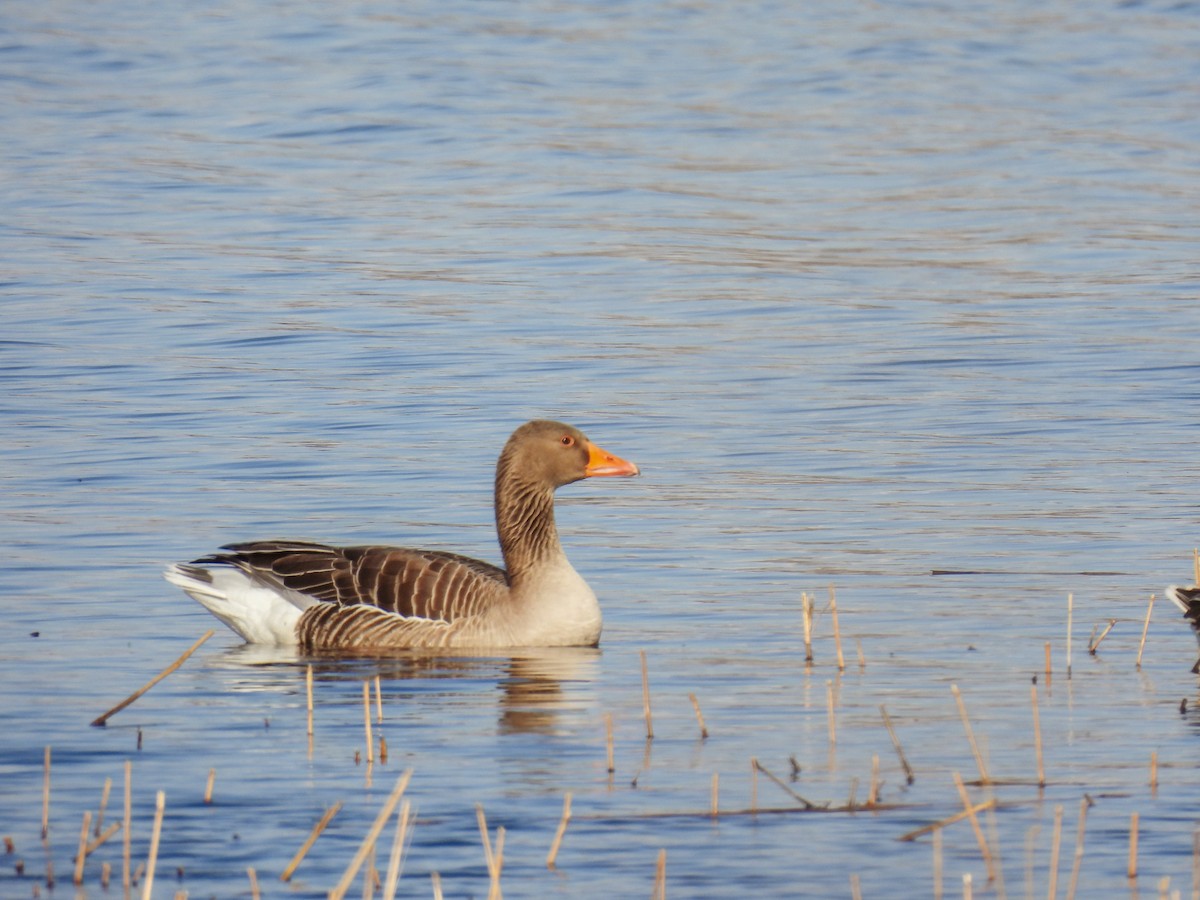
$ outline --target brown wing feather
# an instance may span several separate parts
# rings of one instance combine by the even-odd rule
[[[482,561],[446,552],[382,546],[336,547],[302,542],[268,541],[227,545],[222,553],[196,560],[195,564],[216,563],[233,565],[266,584],[291,590],[337,606],[373,606],[398,616],[449,622],[480,612],[507,583],[504,570]]]

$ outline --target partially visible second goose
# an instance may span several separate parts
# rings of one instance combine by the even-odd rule
[[[1182,612],[1184,617],[1189,623],[1196,634],[1198,642],[1200,642],[1200,586],[1184,587],[1170,586],[1165,589],[1166,596],[1173,601]],[[1200,675],[1200,659],[1192,668],[1192,672]]]
[[[296,541],[265,541],[227,545],[223,552],[169,567],[163,574],[250,643],[293,644],[313,650],[377,650],[431,647],[497,648],[596,645],[601,631],[601,614],[595,594],[567,560],[560,543],[554,520],[554,490],[587,477],[639,475],[638,467],[595,446],[576,427],[540,419],[521,426],[512,435],[499,456],[495,481],[495,517],[505,568],[447,552],[381,546],[335,547]]]

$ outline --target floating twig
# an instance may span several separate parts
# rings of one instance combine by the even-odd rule
[[[781,780],[759,763],[757,759],[752,759],[752,764],[757,771],[761,772],[798,802],[806,809],[814,809],[818,808],[817,806],[801,796]]]
[[[689,698],[693,706],[694,710],[699,726],[702,740],[707,738],[709,735],[701,709],[695,694],[689,693]]]
[[[996,806],[996,801],[993,797],[936,822],[918,828],[899,836],[897,840],[903,842],[910,842],[931,832],[935,833],[946,827]]]
[[[106,725],[108,719],[118,712],[129,706],[162,680],[174,672],[207,640],[214,634],[214,630],[210,629],[174,662],[143,686],[128,697],[91,722],[90,725],[101,727]]]
[[[955,784],[979,846],[988,872],[988,882],[994,881],[995,874],[992,854],[978,821],[974,808],[967,793],[966,788],[959,773],[955,771],[953,775]]]
[[[1138,651],[1135,666],[1136,669],[1140,670],[1142,657],[1150,623],[1151,615],[1155,600],[1155,595],[1151,593],[1149,600]]]
[[[955,698],[965,731],[979,771],[981,783],[985,785],[990,783],[987,768],[972,729],[966,709],[959,690],[956,684],[951,684],[950,688]]]
[[[912,785],[915,780],[915,775],[904,754],[888,713],[884,705],[879,706],[883,720],[898,756],[899,760],[906,775],[906,780],[907,784]]]
[[[408,769],[400,776],[351,862],[338,883],[329,893],[329,900],[341,900],[375,843],[386,822],[390,818],[407,786],[412,774],[412,769]]]
[[[564,796],[563,811],[546,860],[547,869],[555,869],[555,861],[571,816],[571,808],[572,796],[571,792],[566,792]]]
[[[651,704],[648,677],[646,654],[644,650],[640,650],[641,671],[644,713],[646,728],[647,740],[651,740],[654,736],[652,719]]]
[[[155,815],[148,858],[146,865],[146,872],[143,883],[142,900],[151,900],[160,839],[162,822],[165,804],[165,791],[159,790],[156,794],[156,802]]]
[[[326,810],[322,817],[313,828],[305,842],[294,856],[280,876],[280,880],[285,882],[289,881],[298,866],[317,839],[340,809],[342,805],[341,801],[337,801],[333,806]]]

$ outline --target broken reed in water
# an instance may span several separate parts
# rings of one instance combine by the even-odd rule
[[[1138,867],[1137,863],[1138,847],[1138,835],[1139,813],[1135,812],[1131,814],[1129,838],[1129,852],[1127,872],[1127,877],[1133,879],[1137,877]]]
[[[143,887],[142,900],[151,900],[152,890],[159,847],[162,823],[165,804],[165,793],[160,789],[156,794],[156,808],[149,853],[146,865],[146,872]]]
[[[984,759],[977,742],[960,692],[956,684],[951,684],[950,688],[955,699],[972,752],[976,762],[980,777],[980,782],[985,785],[991,782]]]
[[[666,864],[666,849],[660,849],[657,859],[655,881],[654,888],[652,894],[652,900],[666,900],[665,868]]]
[[[138,690],[91,722],[91,726],[104,726],[109,718],[130,705],[142,696],[162,680],[174,672],[207,640],[214,634],[214,630],[210,629],[174,662]]]
[[[805,653],[805,662],[813,662],[812,644],[811,637],[813,617],[813,599],[806,593],[802,593],[802,611],[804,635]]]
[[[702,739],[707,739],[709,735],[706,725],[704,717],[702,713],[697,699],[695,693],[689,693],[689,698],[694,710],[699,726]]]
[[[952,775],[967,817],[970,822],[987,869],[989,883],[995,879],[995,869],[992,854],[984,835],[960,774],[956,770]]]
[[[364,723],[366,746],[366,761],[371,764],[374,760],[374,753],[370,709],[370,695],[369,682],[364,680],[362,687]]]
[[[365,860],[374,847],[380,833],[397,806],[412,776],[412,769],[408,769],[400,776],[351,862],[347,867],[338,883],[329,893],[329,900],[341,900]]]
[[[280,876],[280,880],[288,882],[298,866],[317,839],[340,809],[342,805],[341,801],[337,801],[334,805],[327,810],[312,830],[304,843],[294,856]]]
[[[1045,777],[1040,719],[1038,702],[1037,685],[1031,683],[1031,701],[1034,731],[1038,786],[1045,787],[1046,782]]]
[[[1152,612],[1155,600],[1155,595],[1151,594],[1149,598],[1147,609],[1135,664],[1135,668],[1140,670],[1142,657],[1147,636]]]
[[[837,666],[839,671],[845,671],[845,662],[843,652],[837,610],[836,593],[833,583],[829,585],[830,602],[830,607],[835,643]]]
[[[904,754],[899,740],[894,728],[890,717],[884,705],[881,704],[879,708],[885,725],[906,776],[906,782],[910,785],[914,783],[915,779],[915,775]]]
[[[562,815],[546,860],[547,868],[554,869],[555,861],[571,816],[571,808],[572,796],[571,792],[565,792]]]

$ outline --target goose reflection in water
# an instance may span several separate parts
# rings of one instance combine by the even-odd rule
[[[601,650],[591,647],[572,647],[533,649],[502,656],[483,656],[443,651],[436,653],[415,651],[381,657],[302,653],[295,648],[244,644],[211,658],[207,666],[229,672],[225,689],[234,692],[273,692],[304,697],[305,666],[313,665],[314,705],[317,709],[330,702],[327,688],[337,685],[335,703],[361,705],[361,683],[379,677],[385,718],[427,712],[427,695],[435,695],[439,707],[478,695],[478,688],[493,687],[499,691],[499,732],[556,734],[564,730],[563,717],[573,713],[585,713],[595,708],[595,694],[590,688],[596,681]]]

